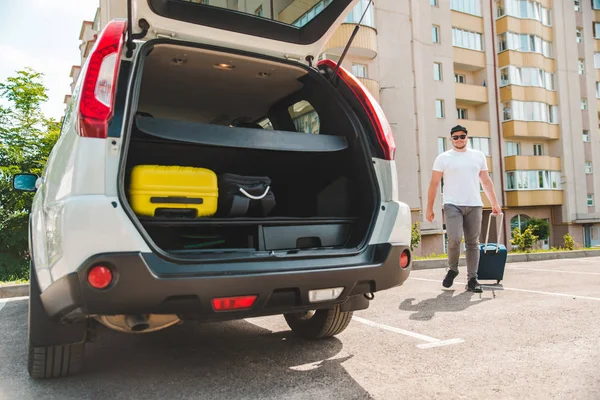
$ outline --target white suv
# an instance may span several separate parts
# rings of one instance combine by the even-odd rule
[[[36,378],[58,377],[76,372],[82,366],[84,346],[98,322],[121,332],[149,333],[187,320],[222,320],[282,314],[294,333],[313,340],[338,334],[348,326],[353,311],[367,308],[373,293],[403,284],[411,268],[411,220],[409,207],[398,199],[393,133],[381,109],[360,81],[331,60],[316,61],[319,51],[359,0],[321,1],[309,11],[301,0],[263,1],[266,15],[278,15],[277,21],[237,9],[237,2],[213,1],[208,5],[181,0],[135,0],[127,19],[114,19],[104,28],[82,70],[64,119],[61,135],[52,152],[42,177],[26,174],[14,176],[14,189],[36,192],[30,218],[31,281],[29,315],[29,373]],[[222,174],[269,177],[276,204],[268,216],[233,216],[139,215],[130,204],[131,169],[139,165],[201,167]]]

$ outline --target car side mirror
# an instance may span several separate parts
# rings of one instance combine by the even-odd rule
[[[28,192],[34,192],[37,190],[36,183],[38,179],[37,175],[28,173],[24,173],[22,174],[16,174],[13,178],[12,184],[14,189],[16,190]]]

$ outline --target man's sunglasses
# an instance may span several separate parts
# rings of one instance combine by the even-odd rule
[[[463,140],[465,139],[467,135],[463,135],[465,134],[461,135],[456,135],[452,136],[453,141],[454,140],[458,140],[459,138]]]

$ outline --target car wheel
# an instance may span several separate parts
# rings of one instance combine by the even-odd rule
[[[319,339],[334,336],[344,331],[349,324],[352,318],[353,312],[341,312],[339,304],[329,309],[322,309],[311,311],[304,313],[296,313],[284,314],[285,319],[289,327],[297,334],[306,339]]]
[[[49,319],[41,301],[39,286],[34,268],[30,268],[30,286],[28,320],[28,339],[29,343],[28,362],[28,371],[31,377],[38,379],[61,377],[74,374],[80,370],[83,364],[85,342],[87,327],[87,321],[65,324]]]

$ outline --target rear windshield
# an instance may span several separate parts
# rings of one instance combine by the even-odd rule
[[[213,7],[217,7],[252,15],[280,22],[300,28],[312,20],[331,4],[333,0],[310,1],[304,0],[175,0],[182,2],[195,3]]]

